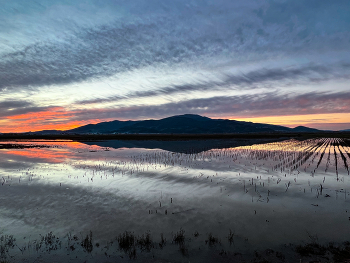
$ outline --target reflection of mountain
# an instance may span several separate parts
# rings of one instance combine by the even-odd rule
[[[149,140],[145,141],[137,140],[129,140],[125,141],[119,140],[95,141],[86,141],[80,142],[89,145],[96,145],[102,147],[106,147],[118,149],[119,148],[135,148],[158,149],[167,150],[167,151],[183,153],[197,153],[208,150],[213,149],[218,149],[234,147],[243,146],[254,144],[270,142],[277,140],[267,139],[236,139],[232,140],[200,140],[178,141],[163,141]]]
[[[106,134],[118,133],[129,134],[212,134],[235,133],[263,133],[286,132],[318,132],[318,130],[301,126],[294,128],[295,129],[282,126],[256,123],[222,119],[212,119],[198,115],[186,114],[166,118],[158,120],[128,121],[118,121],[104,122],[96,124],[91,124],[79,127],[64,132],[70,134],[89,134],[93,133]],[[42,134],[54,134],[58,131],[43,131],[35,133]],[[63,133],[60,130],[59,133]]]

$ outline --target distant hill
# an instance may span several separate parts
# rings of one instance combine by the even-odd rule
[[[320,132],[320,130],[310,128],[302,126],[292,128],[276,125],[256,123],[232,120],[224,119],[212,119],[210,118],[192,114],[187,114],[183,115],[178,115],[165,118],[158,120],[126,121],[121,121],[117,120],[108,122],[103,122],[96,124],[90,124],[70,130],[64,131],[64,133],[73,134],[111,134],[115,133],[140,134],[208,134],[233,133],[264,133],[287,132]],[[62,131],[42,131],[33,133],[35,134],[47,134],[50,132],[53,134],[62,133]]]
[[[90,124],[73,129],[67,131],[65,132],[74,133],[113,133],[122,128],[138,123],[138,121],[122,121],[117,120],[108,122],[103,122],[96,124]]]
[[[29,134],[34,134],[49,135],[56,135],[64,133],[64,131],[58,130],[41,130],[43,131],[31,132],[26,133]]]
[[[320,132],[320,130],[316,129],[303,126],[298,126],[294,128],[291,129],[295,132]]]
[[[174,133],[178,134],[185,133],[189,134],[216,133],[241,133],[264,132],[284,131],[288,131],[289,128],[265,124],[257,124],[249,122],[244,122],[231,120],[217,119],[212,119],[196,115],[185,114],[187,115],[182,115],[174,116],[158,120],[149,120],[141,121],[132,125],[124,127],[119,129],[118,132],[123,133]]]
[[[350,129],[344,129],[346,130],[341,130],[341,132],[350,132]]]

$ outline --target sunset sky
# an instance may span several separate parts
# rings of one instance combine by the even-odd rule
[[[114,120],[158,119],[169,116],[190,113],[215,118],[223,118],[284,125],[291,127],[302,125],[322,129],[350,129],[350,0],[345,0],[234,0],[172,0],[36,0],[0,0],[0,132],[20,132],[53,129],[66,130],[86,124]]]

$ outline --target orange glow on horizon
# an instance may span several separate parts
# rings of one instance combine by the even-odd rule
[[[92,121],[98,124],[99,120],[87,120],[89,121],[73,121],[65,123],[60,123],[44,124],[29,122],[16,122],[12,123],[12,122],[5,126],[6,125],[1,125],[1,121],[0,124],[0,132],[5,133],[17,133],[33,131],[50,130],[61,130],[61,131],[73,129],[79,127],[83,125],[90,124]]]
[[[73,120],[78,116],[86,113],[78,110],[70,111],[62,107],[49,107],[45,111],[37,112],[33,112],[11,116],[5,118],[0,120],[0,133],[15,133],[40,131],[45,130],[56,130],[63,131],[73,129],[85,125],[115,120],[111,118],[99,119]],[[220,118],[258,123],[262,123],[286,126],[291,128],[301,125],[313,128],[322,129],[329,129],[333,130],[350,129],[350,113],[325,113],[323,114],[312,114],[280,116],[268,116],[252,117],[238,116],[218,117]],[[97,111],[105,112],[106,111],[100,109],[93,112],[95,115]],[[206,115],[210,117],[210,114]],[[124,120],[122,118],[118,120]]]
[[[30,132],[46,130],[58,130],[63,131],[72,129],[88,124],[95,124],[106,120],[95,119],[83,120],[80,121],[72,120],[76,115],[80,111],[69,111],[61,107],[51,107],[44,111],[38,112],[32,112],[24,114],[9,116],[4,119],[0,120],[0,133],[13,133]]]
[[[311,114],[299,115],[277,116],[273,116],[251,117],[228,117],[228,119],[242,121],[279,125],[285,126],[293,128],[301,125],[311,127],[322,127],[322,124],[326,124],[331,127],[333,123],[336,130],[338,125],[343,124],[350,129],[350,113],[328,113],[326,114]]]
[[[67,118],[72,117],[75,112],[73,111],[66,111],[64,108],[60,107],[52,107],[48,109],[49,110],[38,112],[32,112],[24,114],[16,115],[12,116],[8,116],[7,119],[22,120],[29,120],[33,119],[38,120],[44,120],[52,118],[61,118],[59,117]]]

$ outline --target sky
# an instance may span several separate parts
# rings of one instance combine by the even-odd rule
[[[230,119],[284,125],[290,127],[301,125],[322,129],[338,130],[350,128],[350,1],[346,0],[211,0],[54,0],[0,0],[0,132],[21,132],[54,129],[65,130],[91,123],[115,120],[130,120],[157,119],[180,114],[198,114],[212,118]]]

